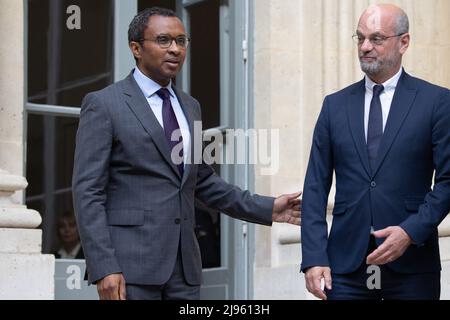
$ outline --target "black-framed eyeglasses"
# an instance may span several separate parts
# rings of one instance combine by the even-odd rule
[[[366,38],[360,35],[356,34],[352,36],[353,39],[356,44],[361,45],[368,39],[371,44],[374,45],[379,46],[383,44],[387,39],[397,37],[402,36],[406,33],[402,33],[397,35],[389,36],[377,35],[373,35],[368,38]]]
[[[153,39],[146,39],[144,38],[139,41],[149,41],[156,42],[161,48],[166,49],[170,47],[174,41],[179,48],[186,49],[190,43],[191,39],[186,36],[181,36],[175,37],[175,38],[168,35],[160,35]]]

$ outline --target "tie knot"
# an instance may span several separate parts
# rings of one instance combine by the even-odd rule
[[[383,92],[384,88],[384,86],[382,85],[375,85],[373,88],[373,94],[374,96],[378,96]]]
[[[156,92],[156,93],[163,101],[166,100],[170,100],[170,94],[169,90],[165,88],[161,88],[161,89]]]

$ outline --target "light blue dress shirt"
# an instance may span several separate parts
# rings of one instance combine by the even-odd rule
[[[150,107],[162,128],[164,128],[162,110],[163,100],[155,93],[163,87],[145,75],[136,66],[133,75],[137,83],[147,100]],[[188,163],[189,159],[191,143],[191,137],[189,129],[189,125],[186,117],[175,93],[172,87],[172,82],[170,82],[168,86],[164,88],[169,89],[172,107],[176,116],[181,132],[183,139],[183,145],[184,167]]]

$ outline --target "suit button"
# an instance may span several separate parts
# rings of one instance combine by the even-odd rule
[[[378,187],[377,186],[377,183],[374,181],[371,182],[371,187],[374,188]]]
[[[175,220],[175,224],[177,224],[177,225],[181,223],[181,219],[177,218]]]

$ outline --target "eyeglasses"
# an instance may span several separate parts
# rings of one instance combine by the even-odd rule
[[[179,36],[175,38],[168,35],[161,35],[159,36],[158,36],[154,39],[142,39],[139,41],[149,41],[156,42],[162,49],[166,49],[170,47],[174,41],[179,48],[186,49],[190,43],[191,39],[186,36]]]
[[[397,37],[402,36],[406,33],[401,33],[401,34],[390,36],[377,35],[373,35],[368,38],[366,38],[360,35],[353,35],[352,37],[356,44],[360,45],[364,44],[365,40],[368,39],[371,44],[375,46],[379,46],[383,44],[387,39]]]

